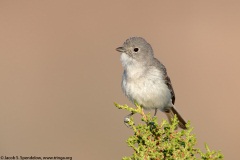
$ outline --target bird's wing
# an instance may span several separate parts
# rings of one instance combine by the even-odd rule
[[[168,75],[166,75],[164,81],[165,79],[165,82],[169,89],[171,94],[172,100],[173,105],[175,102],[175,96],[173,88],[171,82],[170,77],[169,79]]]
[[[165,81],[165,82],[169,89],[171,94],[172,100],[173,105],[175,102],[175,96],[174,91],[172,86],[171,81],[168,75],[167,76],[167,71],[165,66],[158,60],[155,58],[155,63],[158,63],[157,67],[158,66],[159,67],[163,74],[163,78]]]

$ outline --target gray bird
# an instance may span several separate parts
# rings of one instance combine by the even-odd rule
[[[170,79],[167,74],[166,68],[159,60],[154,57],[153,50],[150,44],[144,39],[140,37],[132,37],[127,39],[121,47],[116,48],[117,51],[121,53],[121,60],[124,71],[122,77],[122,89],[124,93],[128,98],[131,102],[136,103],[135,102],[147,110],[151,109],[155,109],[155,113],[154,116],[156,116],[158,108],[159,109],[166,114],[170,123],[172,118],[176,115],[179,121],[179,127],[186,130],[186,123],[179,113],[177,111],[174,106],[175,100],[175,96],[172,85]]]

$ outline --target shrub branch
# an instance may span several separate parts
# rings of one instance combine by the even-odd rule
[[[204,153],[199,149],[195,147],[197,141],[195,135],[191,133],[193,129],[190,125],[189,121],[186,126],[188,128],[185,130],[176,130],[178,124],[178,120],[176,116],[172,119],[171,125],[168,121],[164,120],[159,124],[157,117],[151,117],[150,113],[145,114],[141,106],[135,104],[137,108],[132,108],[126,105],[121,105],[114,103],[117,108],[126,110],[133,114],[140,114],[142,118],[143,123],[135,125],[133,117],[130,117],[129,121],[127,122],[130,129],[132,129],[134,134],[128,138],[126,142],[127,142],[128,146],[132,148],[134,152],[131,156],[127,157],[123,157],[122,160],[214,160],[223,159],[223,156],[220,151],[216,151],[210,150],[207,144],[205,144],[206,151]]]

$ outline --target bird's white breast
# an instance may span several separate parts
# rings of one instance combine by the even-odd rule
[[[142,64],[137,62],[133,59],[124,54],[122,54],[121,59],[124,67],[124,71],[122,79],[122,88],[126,96],[133,102],[135,101],[144,108],[147,109],[151,109],[158,108],[162,110],[166,107],[168,107],[169,104],[171,100],[171,94],[162,76],[163,75],[160,70],[156,68],[153,66],[142,66]]]

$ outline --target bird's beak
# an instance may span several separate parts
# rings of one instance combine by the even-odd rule
[[[121,52],[121,53],[126,52],[126,49],[123,47],[120,47],[116,48],[116,51]]]

